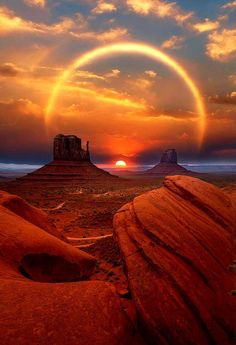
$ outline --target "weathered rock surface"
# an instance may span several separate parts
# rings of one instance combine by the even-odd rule
[[[31,223],[44,230],[50,234],[61,239],[66,240],[57,230],[55,225],[45,212],[31,205],[19,196],[10,194],[4,191],[0,191],[0,204],[14,213]]]
[[[236,324],[236,299],[229,293],[235,286],[235,274],[228,271],[227,267],[232,261],[232,236],[235,212],[228,197],[216,187],[192,177],[176,176],[166,178],[163,187],[137,197],[130,203],[121,208],[114,218],[114,224],[115,232],[125,264],[131,293],[139,313],[140,321],[150,342],[154,344],[183,345],[190,344],[203,345],[216,344],[220,345],[233,344],[235,340]]]
[[[179,163],[177,161],[177,153],[175,149],[169,149],[165,151],[162,155],[160,162],[163,163],[168,163],[175,164]]]
[[[13,264],[16,269],[21,271],[25,276],[38,281],[51,281],[55,282],[80,280],[90,276],[95,267],[96,261],[93,257],[75,248],[51,235],[2,206],[0,206],[0,252],[2,257]]]
[[[141,340],[136,337],[134,326],[122,308],[120,300],[116,294],[112,285],[103,282],[93,281],[72,282],[89,276],[94,269],[95,259],[91,256],[57,239],[4,207],[0,205],[0,306],[1,310],[0,317],[0,344],[9,345],[27,345],[31,344],[38,345],[92,345],[142,345]],[[51,282],[61,282],[57,284]]]
[[[144,174],[153,175],[165,176],[170,175],[194,175],[194,173],[186,169],[185,168],[178,164],[177,153],[175,149],[168,149],[162,154],[160,162],[155,166],[153,168],[149,169]]]
[[[46,283],[37,283],[28,281],[18,275],[8,267],[2,267],[1,275],[5,274],[7,277],[1,277],[0,282],[0,294],[1,302],[0,325],[1,329],[0,336],[0,343],[6,345],[27,345],[31,344],[38,345],[45,345],[49,344],[58,345],[89,345],[93,344],[100,345],[136,345],[141,344],[134,334],[131,322],[121,307],[120,300],[116,295],[114,289],[111,284],[97,281],[73,283],[52,284]]]
[[[53,148],[54,160],[71,161],[85,161],[90,162],[89,142],[87,142],[87,145],[86,150],[82,149],[82,143],[81,139],[74,135],[67,135],[59,134],[55,136],[54,141]]]

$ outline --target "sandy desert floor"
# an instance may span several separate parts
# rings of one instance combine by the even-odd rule
[[[68,183],[57,182],[49,183],[10,181],[12,182],[0,182],[0,189],[18,195],[26,200],[31,204],[42,209],[47,212],[54,221],[57,226],[58,230],[66,236],[69,243],[95,256],[98,261],[97,267],[95,273],[91,276],[90,280],[103,280],[111,282],[115,285],[119,294],[124,295],[128,294],[128,286],[124,273],[118,247],[115,242],[112,236],[113,230],[112,224],[114,215],[119,208],[126,203],[131,201],[134,197],[161,186],[163,178],[131,178],[127,179],[121,178],[114,181],[90,182],[82,183],[74,182]],[[201,178],[223,189],[236,203],[236,175],[230,174],[219,175],[219,174],[201,175]]]

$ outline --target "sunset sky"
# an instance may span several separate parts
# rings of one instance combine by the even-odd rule
[[[0,0],[0,163],[42,163],[51,159],[52,141],[53,136],[59,133],[79,135],[84,141],[90,140],[93,160],[98,163],[109,163],[122,159],[131,164],[151,164],[157,162],[162,151],[169,148],[177,148],[182,162],[236,162],[236,1],[210,0],[203,1],[189,0],[168,1],[160,0],[61,0]],[[206,127],[202,146],[199,150],[199,116],[194,97],[184,81],[173,69],[144,55],[120,53],[96,59],[70,73],[58,91],[58,96],[47,120],[45,119],[51,95],[61,76],[76,59],[93,49],[123,42],[143,43],[156,48],[166,54],[186,71],[199,91],[206,109]]]

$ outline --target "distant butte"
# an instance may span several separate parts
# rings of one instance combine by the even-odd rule
[[[160,161],[157,165],[150,169],[146,171],[145,170],[145,174],[150,175],[157,175],[161,176],[174,175],[191,175],[195,174],[195,173],[186,169],[180,165],[178,164],[177,153],[175,149],[168,149],[163,153]]]
[[[53,161],[45,165],[41,168],[20,178],[20,180],[33,181],[58,181],[85,180],[108,179],[113,179],[117,178],[117,177],[95,166],[91,161],[89,147],[89,143],[87,140],[86,149],[85,151],[82,147],[82,143],[81,139],[74,135],[67,135],[59,134],[55,136],[53,146]]]

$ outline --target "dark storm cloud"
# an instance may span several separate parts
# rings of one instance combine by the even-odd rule
[[[227,104],[236,105],[236,92],[232,92],[232,93],[225,95],[221,96],[217,95],[213,96],[210,96],[208,100],[209,100],[210,103],[219,104]]]
[[[9,63],[5,63],[0,65],[0,75],[4,77],[15,77],[20,71],[20,70],[15,64]]]
[[[26,99],[20,99],[18,100],[14,100],[7,102],[0,102],[0,119],[1,117],[0,132],[1,141],[0,150],[0,161],[9,162],[39,162],[44,160],[44,158],[48,160],[50,151],[50,142],[47,138],[45,131],[41,107]]]

